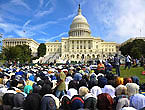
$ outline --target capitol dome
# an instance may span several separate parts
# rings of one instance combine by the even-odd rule
[[[90,35],[91,33],[88,22],[87,23],[87,19],[81,14],[80,4],[79,6],[78,12],[77,16],[75,16],[72,23],[70,27],[69,36],[92,36]]]

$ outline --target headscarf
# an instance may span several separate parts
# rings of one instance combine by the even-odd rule
[[[79,88],[79,95],[81,96],[85,96],[89,91],[90,90],[86,87],[83,86]]]
[[[145,96],[141,94],[136,94],[133,96],[131,96],[130,101],[130,106],[131,106],[137,109],[138,110],[143,108],[144,106],[145,108]]]
[[[103,77],[99,77],[98,80],[98,86],[102,88],[106,85],[107,85],[108,81],[107,82],[107,78]]]
[[[98,79],[95,77],[90,77],[90,80],[88,82],[88,87],[90,90],[93,86],[97,86],[98,82]],[[91,76],[93,76],[92,74]]]
[[[102,87],[102,92],[104,93],[108,93],[113,99],[115,96],[115,88],[111,85],[105,85],[103,89]]]
[[[71,88],[67,91],[67,96],[68,94],[71,98],[75,95],[78,95],[78,91],[76,89],[72,88]]]
[[[73,79],[76,81],[78,81],[82,79],[82,75],[79,73],[75,73]]]
[[[69,82],[68,89],[73,88],[77,90],[78,90],[78,82],[74,80],[73,80]]]
[[[96,101],[99,103],[97,103],[99,110],[112,110],[112,106],[114,102],[112,97],[107,93],[101,93],[103,94],[99,94],[97,97],[98,100]]]
[[[0,105],[0,110],[12,110],[12,107],[9,105],[2,105],[1,107]]]
[[[78,84],[79,87],[83,86],[88,87],[87,82],[85,79],[81,79],[79,82],[79,86]]]
[[[46,94],[51,94],[52,93],[51,86],[48,84],[44,84],[41,90],[41,93],[40,93],[42,96]]]
[[[33,75],[30,75],[29,78],[29,80],[34,81],[34,79],[35,79]]]
[[[116,110],[119,110],[125,106],[126,107],[130,106],[129,105],[129,99],[127,98],[120,98],[117,103],[116,108]]]
[[[58,110],[60,105],[58,104],[60,104],[59,101],[59,99],[52,94],[47,94],[42,97],[52,97],[54,99],[56,106],[56,107]]]
[[[130,78],[124,78],[124,85],[126,85],[128,83],[132,83],[132,79]]]
[[[96,110],[97,106],[97,97],[95,97],[95,95],[91,93],[89,93],[85,95],[84,100],[84,108],[88,108],[90,110]]]
[[[33,89],[32,86],[28,85],[27,84],[24,88],[24,92],[27,94],[31,93],[29,92],[34,90]]]
[[[119,85],[123,85],[124,83],[124,79],[121,77],[117,77],[116,80],[116,84]]]
[[[139,93],[139,86],[135,83],[128,83],[126,84],[128,96],[131,96],[135,94]]]
[[[27,80],[26,82],[26,86],[27,85],[33,86],[34,82],[30,80]]]
[[[116,94],[116,96],[123,95],[127,95],[127,87],[123,85],[118,85],[120,86],[117,86],[115,90]]]
[[[131,107],[124,107],[120,110],[137,110],[135,108]]]
[[[29,94],[24,101],[24,110],[40,110],[41,98],[41,96],[40,95],[36,93],[31,93],[33,94]]]
[[[135,83],[139,85],[139,78],[136,76],[132,76],[131,78],[133,83]]]
[[[13,103],[14,97],[15,94],[11,93],[7,93],[5,94],[4,94],[2,98],[3,100],[3,104],[5,105],[9,105],[13,107],[14,105],[14,101]]]
[[[72,80],[74,79],[70,76],[67,76],[65,80],[66,83],[68,83]]]
[[[65,96],[62,96],[61,100],[60,98],[61,106],[60,108],[63,110],[71,110],[70,106],[71,104],[71,97],[67,95],[63,95]]]
[[[14,97],[14,106],[17,107],[23,107],[23,103],[25,98],[23,94],[21,93],[17,93]]]
[[[71,102],[71,110],[75,110],[79,109],[84,108],[84,101],[82,97],[78,95],[76,95],[72,97]]]
[[[56,110],[56,104],[54,99],[50,96],[45,96],[42,98],[41,105],[41,110]]]
[[[102,93],[102,89],[98,86],[93,86],[95,87],[91,87],[93,88],[89,91],[92,93],[97,97],[98,95]]]

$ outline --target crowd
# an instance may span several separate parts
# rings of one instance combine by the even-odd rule
[[[115,74],[112,74],[112,65],[109,63],[103,63],[100,59],[96,65],[79,64],[73,65],[68,64],[62,65],[52,65],[48,66],[40,65],[35,65],[31,66],[27,65],[20,67],[16,66],[2,67],[0,69],[0,110],[145,110],[145,83],[140,85],[140,81],[138,77],[134,76],[126,78],[123,78]]]

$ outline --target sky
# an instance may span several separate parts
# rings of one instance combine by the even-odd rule
[[[78,5],[80,3],[82,11],[83,16],[85,16],[90,26],[91,31],[91,35],[95,37],[99,37],[106,41],[115,41],[113,42],[121,43],[133,37],[145,37],[145,0],[0,0],[0,33],[3,34],[2,39],[7,38],[31,38],[35,40],[39,43],[51,42],[57,40],[61,41],[61,37],[68,37],[68,33],[69,29],[74,17],[77,15]]]

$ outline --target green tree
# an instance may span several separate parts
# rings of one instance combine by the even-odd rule
[[[14,47],[11,47],[3,48],[2,53],[4,59],[8,61],[20,61],[20,63],[31,62],[31,50],[28,45],[18,45]]]
[[[46,53],[46,45],[43,43],[41,43],[38,48],[37,50],[38,54],[38,57],[43,57]]]
[[[145,41],[140,39],[137,39],[132,42],[130,42],[120,47],[120,50],[123,55],[129,54],[130,55],[132,56],[130,57],[136,58],[140,58],[142,55],[145,56]]]

